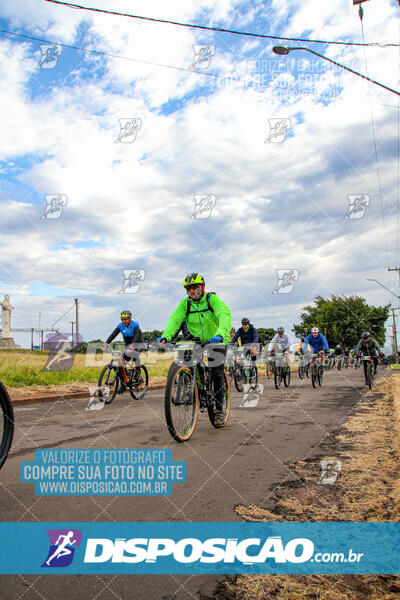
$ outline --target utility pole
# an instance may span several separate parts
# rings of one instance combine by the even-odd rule
[[[80,343],[79,342],[79,303],[78,298],[75,298],[75,321],[76,325],[75,329],[76,337],[76,344]]]
[[[394,310],[392,307],[393,322],[393,326],[394,346],[394,350],[395,350],[394,354],[395,362],[398,363],[398,355],[397,334],[395,321]],[[399,286],[400,284],[400,267],[397,267],[391,268],[389,266],[388,271],[397,271],[399,274]]]
[[[398,361],[398,354],[397,335],[396,328],[395,317],[394,308],[392,308],[393,325],[393,329],[394,351],[394,356],[395,362],[397,365]]]
[[[71,342],[73,348],[74,345],[74,323],[76,322],[72,321],[69,323],[71,323],[72,329],[72,335]]]

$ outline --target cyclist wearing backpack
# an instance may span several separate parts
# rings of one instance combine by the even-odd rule
[[[157,343],[164,344],[172,339],[180,328],[184,319],[186,321],[186,325],[193,339],[197,339],[201,341],[209,341],[213,344],[228,344],[230,340],[229,334],[231,327],[231,312],[227,305],[219,298],[215,292],[205,292],[205,282],[203,276],[199,273],[191,273],[183,279],[183,286],[187,292],[187,296],[178,305],[170,317],[166,327],[161,337],[157,338]],[[223,423],[225,419],[222,410],[225,395],[224,360],[216,366],[210,364],[211,372],[216,392],[216,410],[215,421]]]
[[[379,346],[377,342],[371,337],[369,332],[364,332],[361,338],[356,347],[358,354],[363,354],[367,356],[371,356],[373,358],[374,370],[374,374],[378,373],[377,372],[378,355],[381,351]],[[368,386],[367,374],[367,370],[368,366],[366,361],[363,361],[364,365],[365,382]]]

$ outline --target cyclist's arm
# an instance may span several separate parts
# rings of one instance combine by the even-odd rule
[[[218,321],[218,327],[215,333],[214,332],[214,337],[218,335],[222,337],[224,343],[228,343],[229,339],[229,334],[231,327],[231,312],[229,308],[226,303],[221,300],[215,293],[210,298],[210,304],[214,311],[216,317]]]
[[[120,332],[120,330],[118,326],[117,326],[113,332],[110,335],[107,339],[105,343],[108,344],[112,342],[117,336]]]
[[[135,327],[133,336],[132,343],[139,343],[144,341],[143,338],[142,332],[138,324],[139,323],[135,323]]]
[[[267,351],[270,352],[272,349],[274,345],[274,344],[277,340],[278,334],[276,334],[272,339],[269,344],[268,347]]]
[[[258,341],[258,333],[255,327],[253,327],[253,338],[252,342],[255,343],[259,342]]]
[[[326,351],[324,352],[329,352],[329,347],[326,338],[321,334],[320,333],[322,344],[323,342],[323,349]]]
[[[231,341],[231,345],[232,344],[236,343],[240,336],[240,330],[238,330],[235,334]]]
[[[177,307],[171,315],[169,319],[166,328],[160,337],[166,337],[167,341],[171,341],[171,339],[180,329],[182,322],[186,317],[186,313],[187,301],[185,297],[178,305]]]

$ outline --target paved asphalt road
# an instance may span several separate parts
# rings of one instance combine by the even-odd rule
[[[329,434],[344,422],[365,390],[361,371],[350,370],[339,373],[332,371],[326,373],[322,388],[313,389],[309,379],[300,381],[294,372],[290,388],[275,390],[271,382],[261,379],[265,389],[256,408],[241,408],[242,395],[233,390],[231,412],[227,426],[220,431],[212,427],[206,414],[200,414],[195,432],[189,442],[178,444],[169,436],[164,419],[163,390],[149,391],[143,400],[135,403],[126,393],[100,411],[86,411],[87,400],[66,400],[36,405],[15,407],[16,429],[12,451],[0,474],[2,521],[240,521],[233,507],[239,503],[269,506],[270,487],[273,483],[293,479],[293,474],[286,466],[289,461],[311,457]],[[33,484],[20,482],[19,469],[20,461],[33,460],[34,448],[172,448],[173,460],[184,460],[187,464],[187,482],[175,484],[172,496],[148,497],[39,497],[34,494]],[[31,576],[0,576],[1,600],[111,599],[132,600],[186,600],[198,598],[198,591],[211,595],[219,576],[122,575],[92,576],[75,575]]]

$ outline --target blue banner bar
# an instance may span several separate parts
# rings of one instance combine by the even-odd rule
[[[0,555],[0,574],[233,574],[237,573],[314,574],[400,574],[400,523],[185,523],[167,522],[111,523],[107,522],[73,523],[16,523],[0,523],[0,533],[3,549]]]

